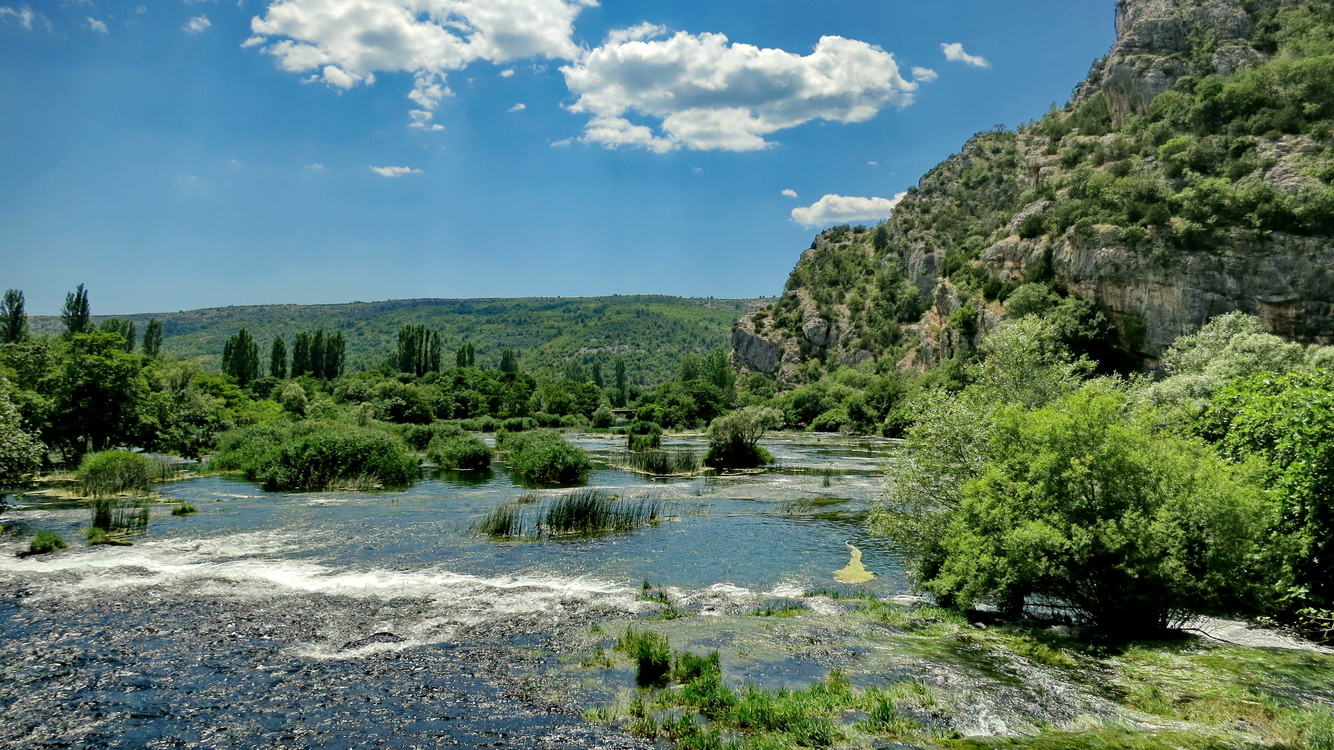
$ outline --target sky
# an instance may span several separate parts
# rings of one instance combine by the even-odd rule
[[[0,287],[24,290],[29,314],[57,314],[67,293],[83,282],[98,316],[247,304],[347,302],[428,297],[494,297],[644,294],[740,298],[778,295],[796,259],[823,227],[885,220],[899,197],[976,132],[1031,121],[1062,102],[1114,40],[1114,0],[351,0],[0,0]]]

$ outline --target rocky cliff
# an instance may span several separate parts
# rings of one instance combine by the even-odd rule
[[[833,364],[891,355],[907,366],[926,368],[970,350],[1004,317],[1058,309],[1075,338],[1101,335],[1131,359],[1153,361],[1175,337],[1196,330],[1212,317],[1234,309],[1257,314],[1270,331],[1301,341],[1328,343],[1334,338],[1334,79],[1334,2],[1282,0],[1120,0],[1116,15],[1118,41],[1066,105],[1017,132],[983,132],[920,180],[886,223],[874,229],[837,227],[820,234],[800,259],[779,302],[742,319],[733,331],[733,361],[741,371],[761,372],[794,386]]]

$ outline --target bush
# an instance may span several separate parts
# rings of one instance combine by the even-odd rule
[[[400,486],[411,484],[418,476],[417,462],[406,450],[404,445],[386,433],[374,429],[328,425],[319,425],[307,429],[305,433],[280,444],[275,452],[264,452],[264,463],[254,467],[253,478],[260,479],[267,490],[311,490],[343,485],[365,486],[369,485]]]
[[[436,440],[468,436],[469,432],[456,423],[437,420],[429,424],[424,425],[416,424],[406,424],[401,427],[400,433],[408,446],[417,451],[426,451],[429,445]]]
[[[85,455],[79,467],[76,477],[83,495],[99,496],[110,495],[130,491],[147,491],[153,482],[161,480],[164,474],[163,467],[150,457],[123,450],[110,450]]]
[[[639,632],[630,627],[614,647],[624,653],[637,666],[636,679],[639,687],[661,687],[667,683],[672,668],[672,655],[669,640],[664,636],[651,632]]]
[[[257,425],[226,432],[218,438],[218,451],[209,462],[209,469],[216,471],[241,471],[250,481],[259,480],[261,472],[275,461],[282,444],[292,439],[293,431],[291,427],[275,425]]]
[[[851,421],[846,409],[842,407],[836,407],[822,413],[813,420],[807,430],[814,432],[831,432],[835,433],[843,431]]]
[[[924,586],[942,601],[962,606],[990,598],[1011,614],[1020,611],[1029,595],[1067,604],[1077,620],[1118,635],[1142,634],[1179,623],[1189,613],[1214,611],[1237,603],[1254,574],[1249,567],[1267,514],[1259,491],[1201,443],[1155,433],[1149,425],[1126,421],[1127,395],[1097,381],[1047,407],[1029,411],[1015,405],[1002,413],[992,434],[990,456],[979,477],[964,485],[961,505],[950,518],[943,540],[943,562]]]
[[[629,451],[641,451],[657,449],[661,447],[662,435],[662,429],[656,422],[644,421],[636,419],[629,424],[627,430],[627,442]]]
[[[770,407],[746,407],[714,419],[708,429],[709,448],[704,457],[705,464],[717,468],[752,468],[773,462],[773,457],[768,451],[756,444],[766,431],[781,426],[783,422],[782,412]]]
[[[592,466],[585,452],[565,441],[558,432],[546,430],[507,435],[503,443],[508,467],[526,482],[545,485],[564,485],[579,483],[591,470]]]
[[[67,545],[59,533],[47,530],[37,531],[34,537],[30,542],[27,554],[32,555],[49,553],[66,548]]]
[[[607,404],[602,404],[591,416],[590,421],[592,427],[599,428],[608,428],[612,426],[615,420],[615,416],[611,409]]]
[[[502,424],[501,428],[509,432],[522,432],[537,429],[539,426],[536,420],[530,417],[512,417],[504,420]]]
[[[461,470],[480,470],[489,468],[492,456],[491,449],[481,440],[475,437],[465,435],[450,437],[439,437],[432,440],[427,453],[429,459],[442,469]]]
[[[191,515],[197,512],[197,508],[187,503],[181,503],[173,508],[170,514],[174,516],[182,516]]]

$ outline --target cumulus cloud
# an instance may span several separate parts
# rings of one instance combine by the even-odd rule
[[[834,36],[822,37],[810,55],[732,43],[723,34],[679,32],[666,39],[635,38],[662,33],[660,27],[644,26],[612,33],[604,45],[586,52],[562,70],[569,90],[577,97],[569,110],[590,115],[582,140],[607,147],[636,146],[660,153],[679,149],[749,151],[773,146],[765,136],[818,119],[846,123],[868,121],[885,107],[911,105],[916,84],[902,78],[893,55],[866,43]]]
[[[211,27],[212,24],[206,16],[201,15],[190,18],[183,30],[190,34],[199,34]]]
[[[990,68],[990,62],[983,57],[968,54],[961,43],[941,43],[941,47],[947,60],[953,62],[961,62],[970,66],[982,68]]]
[[[371,166],[370,169],[383,177],[393,178],[400,177],[412,174],[421,174],[423,170],[401,166],[393,166],[381,167]]]
[[[93,31],[102,34],[109,34],[109,29],[105,23],[89,16],[86,20],[87,26]]]
[[[921,67],[912,67],[911,72],[914,81],[918,83],[930,83],[936,81],[939,77],[939,73],[932,69]]]
[[[791,211],[792,220],[807,227],[825,226],[856,221],[874,221],[886,219],[892,214],[893,210],[906,194],[906,191],[897,194],[891,199],[876,197],[855,197],[827,194],[811,206],[796,208]]]
[[[506,111],[513,113],[524,111],[526,108],[526,104],[521,102],[515,104]]]
[[[407,72],[414,75],[414,87],[409,96],[417,106],[410,114],[412,128],[438,130],[431,122],[435,108],[449,91],[444,83],[445,75],[479,60],[500,64],[523,58],[573,59],[581,53],[572,40],[574,20],[584,7],[596,5],[596,0],[277,0],[269,4],[263,17],[252,18],[250,46],[262,46],[264,52],[275,57],[281,70],[306,74],[306,80],[319,80],[338,88],[374,84],[374,73]]]
[[[15,21],[25,29],[32,30],[36,24],[51,30],[52,24],[45,16],[32,10],[28,5],[18,8],[0,5],[0,18],[7,22],[11,20]]]
[[[306,165],[305,170],[315,173],[322,173],[326,171],[325,165],[321,163],[313,163]]]
[[[499,74],[501,78],[509,78],[515,76],[515,71],[512,67],[507,69],[503,70]]]
[[[781,191],[781,195],[791,198],[797,198],[798,194],[795,190],[791,189],[785,189]]]

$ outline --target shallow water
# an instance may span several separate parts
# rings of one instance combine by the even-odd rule
[[[74,543],[88,520],[88,510],[30,505],[3,517],[10,529],[0,540],[0,744],[17,747],[427,747],[500,743],[528,747],[638,747],[643,742],[578,718],[580,703],[617,686],[561,683],[547,677],[568,667],[571,651],[595,621],[645,616],[659,605],[636,600],[645,580],[701,614],[731,614],[819,589],[892,595],[906,588],[895,550],[864,532],[865,513],[880,484],[875,469],[895,449],[889,441],[798,435],[765,440],[780,468],[764,474],[654,480],[613,468],[605,462],[623,445],[620,439],[586,434],[572,438],[599,461],[586,486],[628,497],[663,501],[669,520],[637,531],[576,540],[489,541],[471,529],[490,508],[531,491],[514,483],[502,466],[483,474],[437,473],[402,491],[385,492],[266,493],[243,481],[210,475],[172,484],[162,494],[197,506],[194,516],[172,517],[168,505],[155,506],[149,530],[130,547],[77,547],[50,556],[16,559],[32,529],[54,529]],[[876,580],[853,587],[837,583],[832,573],[849,563],[848,541],[860,549]],[[703,450],[699,439],[677,438],[667,447]]]

